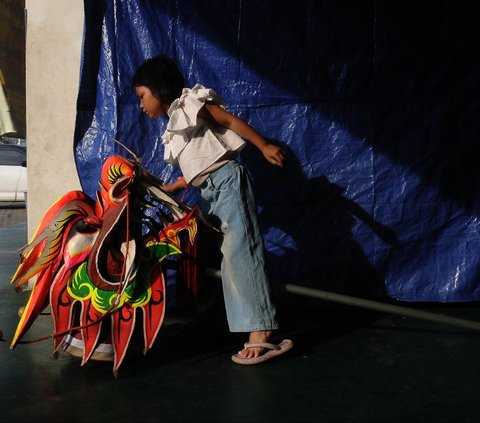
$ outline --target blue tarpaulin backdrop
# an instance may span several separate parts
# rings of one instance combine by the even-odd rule
[[[103,160],[112,153],[128,155],[112,141],[117,138],[141,155],[144,165],[153,173],[169,182],[179,171],[164,164],[161,137],[166,120],[153,121],[141,113],[130,82],[135,69],[145,59],[162,52],[176,59],[190,86],[198,82],[212,88],[226,99],[227,109],[247,121],[266,137],[289,152],[283,170],[269,165],[252,145],[240,157],[252,176],[267,252],[269,269],[274,283],[292,283],[357,295],[384,295],[406,301],[471,301],[480,300],[479,169],[475,153],[480,133],[479,106],[479,26],[475,19],[474,2],[366,0],[362,1],[198,0],[85,0],[85,31],[75,139],[76,164],[84,191],[94,197]],[[188,189],[185,199],[193,205],[198,197],[194,189]]]

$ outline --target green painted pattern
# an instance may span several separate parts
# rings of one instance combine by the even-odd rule
[[[118,309],[126,303],[133,307],[141,307],[147,304],[151,297],[150,277],[153,270],[162,261],[170,255],[181,254],[180,250],[171,244],[164,242],[155,242],[147,245],[139,265],[136,278],[126,287],[113,311]],[[87,262],[83,262],[76,270],[70,279],[67,288],[68,293],[76,300],[83,301],[90,299],[93,306],[96,310],[102,313],[106,313],[110,308],[116,299],[117,295],[117,290],[104,290],[95,286],[88,276],[87,269]]]

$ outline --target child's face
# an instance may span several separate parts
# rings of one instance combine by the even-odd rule
[[[140,101],[139,108],[151,118],[157,118],[166,114],[168,110],[169,105],[163,102],[155,96],[148,87],[141,85],[143,86],[136,86],[135,91]]]

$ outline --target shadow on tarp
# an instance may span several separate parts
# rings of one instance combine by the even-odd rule
[[[288,146],[274,139],[274,144],[281,145],[286,154],[285,165],[282,169],[257,162],[265,160],[254,148],[247,148],[242,155],[255,182],[255,193],[260,212],[259,217],[262,231],[267,234],[266,239],[268,250],[267,263],[273,283],[280,289],[286,282],[336,292],[342,292],[348,295],[382,297],[386,296],[383,273],[372,266],[362,248],[354,238],[353,227],[362,224],[364,233],[391,248],[401,248],[395,232],[377,221],[359,205],[344,195],[344,188],[331,182],[324,176],[308,179],[295,156]],[[276,232],[270,237],[274,239],[280,238],[285,242],[280,246],[271,245],[269,235],[272,231]]]

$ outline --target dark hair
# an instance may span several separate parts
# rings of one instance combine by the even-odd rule
[[[177,98],[179,98],[185,85],[185,80],[176,63],[168,56],[162,54],[153,58],[147,59],[143,64],[139,66],[134,75],[132,82],[134,87],[141,86],[145,86],[151,90],[153,94],[163,102],[170,104]]]

